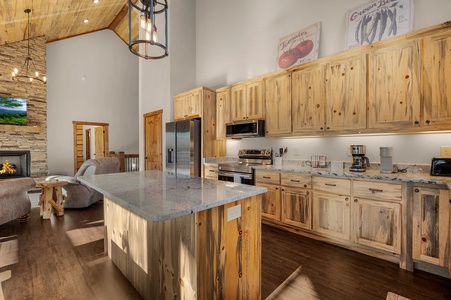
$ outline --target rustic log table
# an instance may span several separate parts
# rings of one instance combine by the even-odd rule
[[[40,214],[43,219],[49,219],[53,211],[57,216],[63,216],[64,214],[62,186],[69,184],[65,181],[45,181],[43,182],[38,182],[36,186],[42,187],[42,191],[39,202],[40,208]]]

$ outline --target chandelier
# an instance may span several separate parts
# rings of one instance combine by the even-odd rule
[[[21,69],[19,74],[19,68],[14,68],[12,75],[12,80],[19,82],[28,82],[32,83],[35,80],[45,84],[46,82],[46,77],[44,76],[40,79],[39,74],[31,56],[30,51],[30,27],[31,23],[30,18],[31,9],[25,9],[24,12],[28,14],[28,49],[27,56]]]
[[[140,57],[147,59],[159,59],[168,56],[168,25],[167,21],[168,17],[168,9],[167,0],[128,0],[129,32],[129,48],[132,53]],[[164,16],[164,44],[160,42],[158,36],[161,31],[157,31],[156,15],[160,15]],[[143,38],[140,38],[139,31],[137,35],[133,35],[133,25],[132,20],[136,18],[138,16],[138,23],[140,28],[144,30]],[[157,25],[162,25],[161,21]]]

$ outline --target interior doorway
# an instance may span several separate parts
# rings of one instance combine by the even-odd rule
[[[74,157],[74,173],[78,170],[85,160],[92,158],[96,158],[105,157],[109,151],[109,124],[107,123],[77,121],[73,121]],[[91,151],[94,150],[94,153]]]
[[[144,148],[145,160],[144,162],[145,166],[145,170],[162,170],[162,118],[163,110],[160,110],[144,114],[144,140],[145,150]]]

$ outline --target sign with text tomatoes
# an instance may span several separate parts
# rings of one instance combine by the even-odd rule
[[[413,16],[413,0],[374,0],[352,9],[348,10],[346,14],[346,39],[345,50],[352,49],[364,45],[379,41],[402,34],[404,34],[412,30]]]
[[[284,69],[296,64],[308,62],[318,58],[319,45],[320,29],[321,23],[319,22],[279,39],[277,64],[279,69]]]

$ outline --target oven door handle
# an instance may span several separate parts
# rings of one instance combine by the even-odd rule
[[[219,171],[218,174],[218,176],[232,177],[233,179],[235,173],[231,172]]]
[[[239,176],[241,177],[240,178],[244,179],[248,179],[251,180],[252,179],[252,175],[248,174],[243,174]]]

